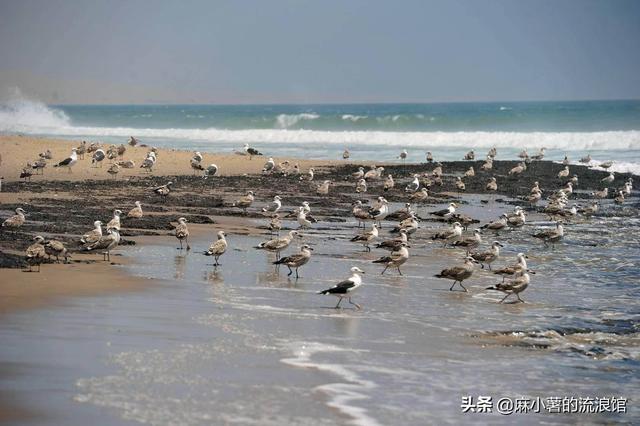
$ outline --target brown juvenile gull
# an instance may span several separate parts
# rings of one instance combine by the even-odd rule
[[[277,235],[279,232],[282,228],[282,224],[280,216],[277,213],[273,215],[268,227],[272,234],[273,234],[274,231]]]
[[[563,179],[569,176],[570,173],[569,168],[568,166],[565,166],[564,169],[559,172],[558,173],[557,175],[559,179]]]
[[[33,175],[33,172],[27,168],[23,168],[20,174],[20,179],[24,179],[25,182],[30,182]]]
[[[470,150],[472,151],[467,152],[464,157],[463,160],[473,160],[475,159],[475,155],[474,150]]]
[[[455,212],[456,210],[456,204],[452,202],[453,203],[449,203],[449,206],[445,209],[443,209],[435,211],[430,212],[430,214],[441,217],[448,218],[452,216]]]
[[[316,193],[319,195],[327,195],[329,192],[329,190],[331,182],[330,180],[324,180],[323,182],[318,185],[316,189]]]
[[[101,224],[102,225],[101,221],[98,220],[94,222],[94,229],[86,233],[81,237],[80,242],[84,244],[92,244],[96,242],[103,236]]]
[[[474,177],[475,175],[475,171],[472,165],[464,174],[463,177]]]
[[[103,250],[103,260],[110,261],[110,251],[116,247],[120,240],[119,230],[115,229],[107,229],[107,235],[102,236],[96,241],[90,244],[85,244],[83,249],[87,251],[99,250]]]
[[[310,168],[309,168],[307,173],[299,177],[300,181],[313,181],[314,177],[314,168],[312,167]]]
[[[489,270],[491,270],[491,263],[498,259],[500,252],[500,248],[504,247],[499,241],[494,241],[491,246],[489,250],[481,252],[476,252],[471,254],[470,256],[479,263],[484,270],[485,263],[487,265]]]
[[[564,234],[564,230],[563,226],[561,222],[556,222],[556,229],[551,229],[543,231],[537,233],[532,235],[534,237],[542,240],[547,247],[549,242],[553,246],[563,238]]]
[[[135,203],[135,207],[130,210],[127,214],[128,219],[129,218],[140,218],[143,216],[143,212],[140,201],[136,201]]]
[[[395,267],[400,275],[402,275],[400,268],[409,258],[409,254],[408,247],[411,247],[406,243],[402,243],[399,249],[392,251],[389,256],[384,256],[378,259],[373,261],[373,263],[378,263],[386,265],[381,274],[382,276],[386,270],[390,267]]]
[[[357,172],[352,173],[351,176],[356,181],[363,178],[365,174],[364,169],[363,167],[359,167]]]
[[[263,208],[262,209],[263,214],[270,216],[275,213],[277,213],[280,209],[282,205],[280,196],[276,195],[275,197],[274,195],[273,201]]]
[[[526,167],[524,163],[519,163],[519,164],[511,169],[508,173],[508,175],[518,175],[524,172]]]
[[[599,191],[592,192],[590,195],[594,197],[594,198],[603,199],[608,197],[608,188],[604,188],[603,190]]]
[[[466,190],[466,186],[464,182],[462,181],[461,177],[457,177],[456,180],[455,184],[457,189],[460,191],[464,191]]]
[[[123,168],[129,169],[134,168],[135,168],[135,162],[132,160],[124,160],[122,161],[118,161],[116,164]]]
[[[427,188],[423,187],[421,190],[414,193],[409,196],[410,201],[415,202],[422,202],[426,201],[429,197],[429,194]]]
[[[119,232],[121,227],[120,216],[122,215],[122,211],[117,209],[115,210],[114,211],[113,218],[109,221],[106,227],[108,229],[112,228],[118,230]]]
[[[426,160],[428,163],[432,163],[434,159],[432,153],[429,151],[427,151],[426,154]]]
[[[205,169],[202,165],[200,161],[198,161],[195,157],[190,160],[190,165],[193,171],[194,176],[197,172],[201,171],[204,171]]]
[[[356,200],[353,205],[352,212],[354,217],[358,222],[358,228],[361,224],[365,227],[365,222],[371,220],[369,213],[366,209],[364,209],[361,200]]]
[[[63,242],[56,240],[50,240],[44,245],[45,251],[49,258],[52,256],[56,256],[56,262],[58,262],[61,255],[64,259],[64,263],[68,263],[67,262],[69,256],[68,251]]]
[[[312,248],[309,245],[305,244],[300,247],[300,253],[284,257],[277,260],[272,264],[279,265],[283,264],[288,267],[289,271],[288,276],[291,276],[293,272],[293,268],[295,268],[296,278],[299,279],[298,268],[306,264],[310,260]]]
[[[405,203],[404,207],[393,212],[388,214],[386,217],[386,220],[395,221],[401,221],[406,219],[412,216],[414,213],[411,208],[411,203]]]
[[[129,145],[132,146],[136,146],[134,145],[138,144],[138,140],[132,136],[130,136],[130,138],[128,142]]]
[[[488,191],[497,191],[497,184],[496,179],[495,177],[491,177],[488,183],[486,184],[485,189]]]
[[[453,283],[449,290],[452,291],[456,283],[459,283],[465,293],[468,290],[463,286],[463,281],[471,277],[473,273],[474,269],[474,264],[477,263],[471,256],[467,256],[463,265],[455,266],[448,268],[444,269],[439,273],[434,276],[440,278],[454,279]]]
[[[481,170],[486,171],[491,170],[493,167],[493,161],[489,156],[485,161],[481,167]]]
[[[94,152],[101,147],[101,144],[97,142],[92,142],[87,149],[87,153],[92,153]]]
[[[447,243],[452,243],[460,238],[461,234],[462,234],[462,230],[461,226],[459,222],[454,222],[452,227],[436,233],[430,238],[433,240],[438,240],[443,241],[443,247],[446,247]]]
[[[355,191],[357,193],[363,193],[367,192],[367,184],[365,179],[363,178],[357,181]]]
[[[613,166],[613,161],[607,161],[603,163],[601,163],[599,167],[604,168],[606,170]]]
[[[518,157],[522,159],[528,159],[529,157],[528,153],[526,148],[525,147],[518,155]]]
[[[543,148],[540,148],[538,153],[531,156],[530,155],[531,160],[538,160],[538,161],[543,159],[545,155],[546,148],[542,147]]]
[[[526,221],[526,215],[524,211],[519,209],[515,216],[508,217],[507,222],[510,227],[521,227],[525,225]]]
[[[183,250],[183,239],[186,243],[186,250],[189,251],[190,247],[188,242],[189,232],[187,225],[187,219],[183,217],[178,218],[178,223],[175,228],[175,237],[179,240],[180,244],[179,250]]]
[[[506,214],[502,214],[498,220],[489,223],[482,226],[481,228],[483,229],[487,229],[492,230],[497,233],[500,230],[504,229],[507,225],[508,216]]]
[[[517,262],[513,264],[509,265],[497,270],[493,271],[494,273],[502,276],[504,281],[507,276],[516,276],[524,272],[527,268],[527,264],[526,260],[528,257],[523,253],[517,253]]]
[[[279,258],[280,252],[288,247],[291,243],[294,237],[299,236],[299,232],[294,230],[293,230],[283,237],[272,239],[261,243],[254,248],[258,249],[262,249],[276,253],[276,258]]]
[[[455,241],[452,244],[452,246],[465,249],[468,255],[472,249],[477,248],[482,243],[482,239],[480,229],[473,230],[473,236],[465,238],[461,240]]]
[[[115,163],[111,165],[107,171],[107,173],[111,174],[113,177],[115,179],[120,170],[120,166],[116,163]]]
[[[350,241],[354,242],[358,242],[362,244],[367,252],[371,251],[369,244],[373,242],[379,236],[378,227],[374,222],[370,231],[366,231],[352,238]]]
[[[39,235],[33,238],[35,242],[26,249],[26,260],[29,265],[29,272],[31,272],[33,264],[38,266],[37,272],[40,272],[40,267],[41,263],[45,260],[46,253],[45,248],[43,244],[44,238]]]
[[[39,153],[39,157],[44,159],[51,160],[53,157],[52,153],[50,149],[47,149],[45,152]]]
[[[525,302],[520,298],[519,294],[525,290],[528,286],[530,282],[530,278],[529,274],[534,274],[534,272],[529,270],[524,270],[522,275],[510,281],[506,282],[499,283],[495,285],[485,288],[488,290],[494,290],[502,292],[507,295],[498,303],[503,303],[510,295],[514,294],[517,296],[518,302],[523,303]]]
[[[345,149],[342,155],[342,158],[346,160],[350,158],[350,152],[349,150],[345,148]]]
[[[16,208],[15,215],[9,217],[2,223],[2,227],[6,228],[15,229],[19,228],[24,224],[25,220],[25,211],[21,208]]]
[[[366,273],[357,267],[352,267],[351,270],[352,274],[351,277],[328,289],[319,292],[316,294],[327,295],[334,295],[340,299],[334,309],[338,309],[343,298],[347,298],[349,303],[353,305],[358,309],[362,309],[359,305],[351,301],[351,294],[362,285],[362,279],[360,275]]]
[[[226,233],[223,231],[218,231],[217,236],[217,240],[211,244],[207,251],[203,252],[207,256],[213,256],[215,261],[214,266],[219,266],[218,259],[226,252],[228,245],[226,238]]]
[[[405,229],[400,229],[400,236],[393,239],[386,240],[376,245],[376,248],[380,248],[391,251],[398,251],[402,243],[408,243],[407,232]]]
[[[397,233],[403,230],[409,235],[413,234],[420,227],[413,211],[410,217],[402,221],[395,227],[390,230],[390,233]]]
[[[383,188],[384,191],[389,191],[389,190],[394,188],[395,184],[394,180],[391,174],[388,174],[385,180]]]

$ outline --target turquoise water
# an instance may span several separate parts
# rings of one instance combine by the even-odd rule
[[[524,147],[535,153],[541,146],[548,149],[548,158],[558,160],[567,155],[575,161],[589,152],[596,161],[616,160],[615,170],[640,173],[640,101],[539,102],[495,103],[405,104],[321,105],[90,105],[47,106],[34,101],[18,99],[0,105],[0,133],[16,133],[96,140],[112,143],[122,143],[132,135],[151,145],[200,150],[206,152],[228,152],[248,142],[272,156],[301,156],[320,159],[337,159],[345,147],[351,149],[354,159],[385,161],[393,160],[402,149],[409,149],[409,161],[422,161],[427,150],[432,151],[437,159],[447,160],[460,159],[464,152],[472,148],[482,155],[493,145],[499,149],[499,158],[512,158]]]

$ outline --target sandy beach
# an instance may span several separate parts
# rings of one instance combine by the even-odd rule
[[[446,220],[429,214],[453,201],[465,212],[485,224],[513,207],[537,180],[542,188],[559,188],[558,173],[564,166],[550,161],[533,162],[522,176],[509,176],[517,161],[495,161],[493,169],[466,180],[466,192],[457,191],[454,180],[472,165],[479,171],[482,161],[443,161],[443,183],[430,188],[430,198],[414,206],[424,229],[412,237],[412,256],[403,275],[381,275],[371,263],[382,251],[367,253],[349,240],[358,231],[350,210],[355,199],[369,205],[380,194],[390,201],[392,212],[402,207],[407,198],[404,188],[414,173],[430,173],[436,164],[403,164],[398,161],[377,164],[396,177],[396,188],[383,192],[383,179],[371,181],[367,193],[357,194],[350,174],[367,163],[289,160],[317,170],[314,182],[301,182],[298,176],[264,176],[260,172],[266,159],[204,153],[205,163],[216,162],[223,173],[207,182],[188,167],[192,152],[159,150],[157,170],[151,175],[136,169],[113,178],[105,175],[106,167],[93,169],[89,157],[79,161],[71,173],[47,167],[43,176],[35,175],[27,183],[17,177],[25,163],[47,148],[54,152],[54,161],[62,159],[77,142],[10,136],[0,137],[1,174],[5,177],[0,195],[2,220],[20,206],[27,212],[26,223],[16,231],[0,231],[0,315],[10,319],[7,327],[17,327],[25,321],[45,324],[51,315],[56,318],[49,344],[52,351],[95,351],[107,339],[110,345],[97,351],[101,357],[111,356],[111,344],[123,345],[115,365],[127,369],[114,379],[92,363],[74,373],[75,385],[61,372],[48,373],[49,380],[65,382],[65,391],[50,412],[48,402],[29,399],[38,394],[38,379],[20,404],[21,411],[0,410],[5,421],[24,421],[39,413],[41,423],[91,418],[98,424],[111,424],[109,417],[102,419],[89,409],[74,410],[79,402],[110,408],[130,420],[197,424],[197,415],[208,416],[213,406],[198,406],[156,416],[155,410],[171,403],[135,384],[129,374],[145,376],[150,371],[168,383],[190,376],[190,364],[200,364],[202,354],[224,350],[201,343],[212,338],[251,356],[220,358],[214,364],[200,366],[214,377],[227,370],[239,384],[247,380],[236,373],[253,368],[254,363],[266,363],[281,375],[290,375],[287,384],[270,392],[283,398],[310,380],[320,390],[320,399],[301,393],[299,402],[308,412],[283,407],[276,403],[277,411],[290,413],[288,420],[317,422],[324,414],[325,402],[334,408],[331,417],[337,423],[370,422],[367,411],[388,422],[390,413],[363,402],[364,412],[347,397],[352,393],[366,395],[376,387],[351,372],[321,362],[318,356],[344,357],[339,341],[322,340],[337,329],[349,340],[360,326],[369,343],[358,350],[391,353],[398,349],[364,322],[378,323],[388,336],[405,333],[417,324],[430,332],[415,330],[417,342],[413,369],[420,370],[423,360],[417,354],[424,350],[439,372],[449,370],[441,362],[454,355],[442,355],[429,341],[463,354],[471,344],[485,348],[478,361],[495,375],[501,366],[486,367],[488,359],[507,357],[517,370],[527,355],[501,350],[502,346],[539,347],[541,337],[534,331],[517,334],[492,326],[496,311],[481,290],[496,278],[484,269],[472,287],[474,302],[464,303],[467,294],[446,291],[449,284],[432,276],[464,254],[431,242],[432,233],[447,225]],[[297,282],[273,270],[274,255],[253,248],[270,237],[267,218],[260,212],[277,194],[283,198],[282,213],[289,213],[304,201],[308,201],[318,222],[303,237],[315,246],[314,259]],[[370,271],[367,281],[377,281],[366,293],[364,312],[333,312],[332,301],[317,298],[316,291],[330,284],[354,263]],[[139,219],[122,218],[121,244],[113,251],[111,262],[104,262],[101,255],[80,252],[79,238],[98,220],[107,223],[115,208],[127,212],[139,200],[146,215]],[[24,251],[36,234],[65,242],[71,253],[70,263],[44,263],[41,272],[25,273]],[[526,238],[538,225],[549,226],[548,218],[537,209],[529,208],[531,228],[499,235],[486,234],[485,244],[497,237],[511,246],[510,251],[527,250],[536,264],[560,262],[542,245],[532,247]],[[573,232],[565,254],[578,264],[589,262],[579,250],[593,250],[588,256],[598,256],[598,246],[592,239],[611,231],[604,222],[579,221],[583,234]],[[521,316],[521,330],[542,324],[553,312],[554,294],[536,288],[532,293],[531,315],[522,307],[507,307],[509,315]],[[250,408],[224,405],[234,399],[232,388],[221,389],[219,410],[232,423],[247,409],[258,419],[264,404],[275,404],[266,394],[258,392]],[[602,189],[606,172],[582,166],[571,166],[581,182],[572,199],[587,203],[591,191]],[[225,230],[232,245],[219,268],[212,268],[211,259],[201,255],[219,230]],[[566,338],[586,357],[593,356],[589,349],[578,349],[584,338],[566,325],[562,335],[547,334],[544,345],[562,352]],[[180,252],[172,228],[180,216],[188,219],[192,253]],[[82,329],[82,341],[71,343],[55,338],[57,326],[68,322]],[[95,308],[105,324],[122,323],[99,333],[80,325],[93,316]],[[257,198],[246,214],[231,204],[247,191],[253,189]],[[172,347],[174,328],[182,334],[195,333],[193,346]],[[634,333],[607,350],[624,358],[635,337]],[[355,387],[350,392],[326,383],[326,371]],[[545,392],[568,391],[543,385],[546,366],[541,362],[534,378]],[[150,189],[173,180],[173,190],[167,198],[154,194]],[[547,272],[546,287],[562,287],[566,277]],[[154,354],[152,370],[140,363],[157,344],[168,349]],[[21,369],[7,363],[6,373],[30,377],[36,369]],[[601,217],[624,217],[630,206],[603,212]],[[127,343],[141,326],[148,330],[131,350]],[[491,176],[498,178],[498,192],[488,194],[484,186]],[[316,194],[317,182],[331,180],[329,195]],[[460,308],[477,325],[469,330],[464,318],[452,319]],[[410,424],[431,416],[423,412],[404,418]],[[384,363],[403,378],[402,365],[394,365],[393,357]],[[437,375],[437,385],[466,379]],[[146,148],[127,149],[133,158],[143,158]],[[298,228],[294,218],[284,221],[283,231]],[[251,388],[270,387],[259,374]],[[412,391],[429,400],[436,398],[420,387]],[[143,397],[135,404],[122,404],[135,393]],[[299,321],[307,323],[305,335],[296,335]],[[383,220],[383,237],[395,223]],[[43,362],[35,355],[29,358],[29,366]],[[15,397],[6,397],[3,406],[15,405]],[[188,378],[205,395],[198,378]],[[627,264],[615,263],[623,275]],[[315,371],[307,378],[300,369]],[[410,386],[411,381],[386,386]],[[221,315],[210,311],[212,301]],[[520,392],[516,380],[510,390]],[[371,383],[385,383],[378,376]],[[456,407],[444,405],[450,414]],[[413,347],[403,339],[403,347]]]

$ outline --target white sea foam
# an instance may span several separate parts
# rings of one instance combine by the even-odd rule
[[[27,133],[36,132],[48,129],[55,130],[70,127],[70,118],[62,111],[51,108],[39,101],[27,99],[20,93],[19,89],[14,89],[8,99],[0,105],[0,131],[9,132],[22,132]]]
[[[295,125],[299,122],[305,120],[314,120],[320,117],[318,114],[310,113],[302,113],[300,114],[282,114],[278,115],[276,120],[278,127],[282,129],[286,129],[291,127]]]
[[[342,120],[355,122],[368,118],[368,116],[364,116],[349,114],[345,114],[341,116]]]

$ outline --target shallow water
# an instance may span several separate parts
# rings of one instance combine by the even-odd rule
[[[150,279],[150,288],[138,293],[73,299],[63,302],[64,309],[53,308],[10,315],[0,325],[0,364],[5,372],[0,387],[19,403],[46,414],[23,424],[125,424],[130,421],[154,424],[408,424],[477,422],[494,424],[512,422],[513,416],[461,413],[462,396],[525,397],[629,397],[628,413],[615,416],[534,414],[518,415],[518,422],[557,424],[609,420],[634,423],[640,420],[637,403],[640,390],[639,361],[640,232],[637,210],[610,206],[604,211],[613,215],[569,226],[564,242],[553,249],[523,239],[539,226],[550,225],[543,216],[532,215],[525,229],[484,236],[486,243],[499,238],[505,245],[498,265],[512,262],[517,251],[528,252],[530,268],[537,272],[523,297],[528,304],[497,305],[500,295],[482,290],[500,279],[481,269],[466,283],[470,293],[448,292],[450,282],[432,277],[444,267],[459,262],[463,253],[431,244],[429,231],[441,225],[426,221],[411,241],[411,257],[400,276],[370,262],[386,252],[367,253],[346,239],[354,234],[354,223],[328,225],[334,229],[305,231],[304,241],[316,248],[310,263],[301,269],[300,280],[287,279],[285,266],[277,274],[271,264],[273,255],[251,248],[266,237],[229,235],[230,250],[221,258],[222,265],[215,270],[200,252],[208,246],[208,239],[192,241],[193,252],[180,253],[171,239],[121,250],[133,259],[129,272]],[[336,299],[315,293],[347,277],[351,265],[366,270],[365,283],[353,297],[364,309],[333,309]],[[484,220],[497,216],[505,206],[492,202],[480,208],[477,200],[461,209]]]

